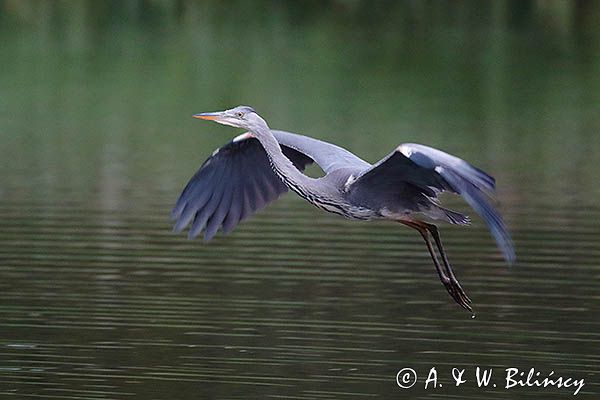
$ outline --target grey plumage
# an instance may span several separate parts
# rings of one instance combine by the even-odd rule
[[[226,232],[231,231],[240,221],[269,204],[289,189],[321,209],[353,219],[392,219],[418,230],[425,239],[440,278],[453,298],[463,307],[470,310],[470,300],[463,291],[448,262],[435,225],[424,221],[423,217],[442,220],[455,224],[469,224],[469,218],[461,213],[442,207],[437,198],[438,193],[445,191],[460,195],[487,223],[507,262],[515,262],[515,253],[510,236],[500,215],[491,203],[491,196],[495,188],[494,178],[463,160],[433,148],[416,144],[402,144],[380,161],[372,165],[343,148],[323,141],[288,132],[269,129],[265,121],[250,107],[241,106],[224,112],[197,114],[196,117],[250,130],[213,153],[202,165],[186,186],[173,209],[172,216],[176,221],[174,231],[179,232],[192,222],[188,237],[192,238],[204,231],[204,241],[210,240],[220,228]],[[327,175],[320,178],[311,178],[302,173],[305,167],[315,161]],[[433,248],[431,238],[435,241],[444,265],[439,264]]]
[[[230,142],[222,147],[205,161],[183,190],[172,212],[172,218],[177,220],[173,231],[180,232],[193,221],[188,236],[192,239],[205,230],[204,240],[209,241],[221,226],[225,232],[230,232],[241,221],[276,199],[288,190],[284,183],[273,173],[266,153],[256,138],[249,137],[245,139]],[[284,153],[299,170],[304,170],[307,164],[313,163],[312,159],[293,149],[283,146]]]

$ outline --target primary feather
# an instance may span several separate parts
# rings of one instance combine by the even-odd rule
[[[288,189],[272,170],[268,157],[256,138],[248,136],[232,141],[215,151],[202,165],[183,190],[171,214],[176,221],[174,231],[179,232],[192,222],[188,237],[194,238],[204,231],[204,241],[210,240],[221,227],[226,232],[230,231],[241,221],[275,200]],[[297,150],[283,146],[284,153],[300,171],[314,161]]]

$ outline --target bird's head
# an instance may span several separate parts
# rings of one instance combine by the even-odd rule
[[[201,119],[214,121],[221,124],[249,130],[254,130],[258,127],[266,127],[266,122],[256,113],[254,109],[248,106],[238,106],[228,110],[216,112],[211,112],[196,114],[192,117]]]

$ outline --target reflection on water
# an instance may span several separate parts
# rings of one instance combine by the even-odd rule
[[[587,379],[580,395],[598,393],[599,337],[598,265],[600,233],[598,199],[599,57],[588,36],[595,32],[564,31],[533,22],[466,26],[459,20],[413,31],[401,24],[352,23],[352,13],[251,19],[251,30],[239,20],[213,20],[214,7],[207,6],[176,23],[91,28],[81,40],[37,23],[27,28],[4,15],[3,39],[0,108],[0,329],[0,394],[8,398],[240,398],[350,399],[363,398],[565,398],[571,389],[512,388],[478,388],[472,380],[456,389],[450,372],[453,367],[466,368],[471,377],[476,366],[500,370],[513,367]],[[232,129],[197,123],[190,114],[240,104],[253,104],[272,125],[336,142],[374,161],[402,142],[425,142],[465,157],[497,176],[502,209],[515,240],[519,263],[506,268],[485,228],[478,220],[469,228],[442,226],[442,235],[458,276],[474,302],[475,320],[454,304],[440,283],[421,240],[413,231],[391,223],[358,223],[323,214],[290,194],[227,236],[217,236],[208,246],[171,233],[170,210],[183,184],[211,151],[237,133]],[[413,389],[402,391],[395,383],[397,371],[414,367],[421,379]],[[443,388],[423,390],[424,376],[436,365]],[[449,205],[465,209],[455,198]]]

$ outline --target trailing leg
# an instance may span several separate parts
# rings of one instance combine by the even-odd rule
[[[426,244],[441,282],[444,286],[455,302],[468,311],[473,311],[470,305],[471,301],[463,290],[454,273],[448,261],[440,239],[439,234],[435,225],[430,224],[420,221],[399,221],[402,223],[417,230],[423,238]],[[440,265],[431,240],[430,233],[434,239],[444,265],[443,267]]]
[[[433,237],[443,261],[446,273],[453,284],[457,288],[459,293],[464,299],[467,303],[471,303],[471,299],[467,296],[455,275],[451,266],[448,260],[440,238],[439,233],[437,226],[431,224],[427,224],[427,228]]]

